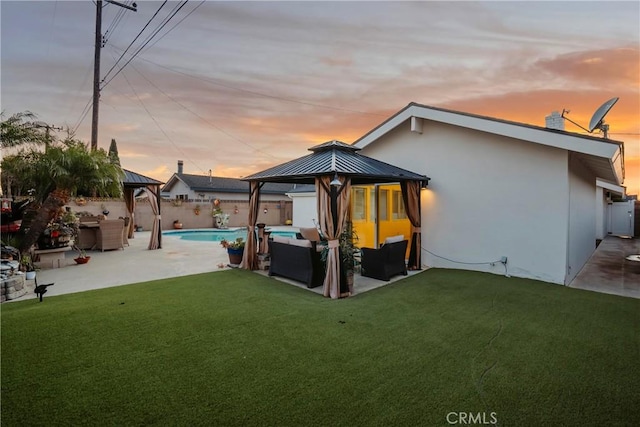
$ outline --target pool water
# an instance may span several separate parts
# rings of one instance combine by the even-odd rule
[[[172,230],[163,232],[163,235],[179,237],[184,240],[197,241],[204,241],[219,242],[224,239],[227,240],[235,240],[240,237],[246,240],[246,229],[242,228],[237,229],[229,229],[225,230],[215,229],[176,230]],[[296,234],[296,231],[272,230],[271,235],[276,235],[286,237],[295,238]]]

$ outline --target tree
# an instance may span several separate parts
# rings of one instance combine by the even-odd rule
[[[118,152],[117,144],[115,139],[111,139],[111,143],[109,148],[108,155],[111,162],[118,165],[119,166],[121,165],[119,157]]]
[[[30,189],[34,188],[35,184],[33,179],[32,166],[33,164],[30,160],[30,154],[24,150],[19,153],[6,155],[2,159],[0,166],[2,173],[2,184],[3,192],[10,198],[14,196],[22,196],[27,194]]]
[[[35,193],[36,201],[40,206],[24,233],[19,249],[26,252],[38,239],[49,223],[69,200],[71,196],[76,194],[79,188],[90,188],[99,196],[115,195],[119,197],[122,193],[122,179],[124,175],[120,166],[110,162],[107,153],[102,149],[92,151],[88,149],[87,145],[79,141],[70,139],[57,144],[51,144],[43,151],[32,150],[30,160],[33,164],[33,177],[35,184]]]
[[[47,142],[48,137],[47,133],[42,130],[47,128],[34,121],[37,116],[29,111],[24,112],[18,113],[11,116],[7,119],[0,122],[0,134],[1,146],[3,149],[23,145],[30,143],[37,144],[42,144]]]
[[[4,155],[0,167],[2,177],[3,191],[11,198],[15,189],[17,195],[21,195],[33,187],[33,181],[31,178],[29,157],[31,152],[21,151],[16,154],[6,154],[6,149],[12,149],[27,146],[33,147],[48,143],[52,140],[48,131],[54,127],[35,121],[37,116],[29,110],[14,114],[5,120],[0,120],[0,140]],[[1,112],[0,117],[4,117],[4,112]]]

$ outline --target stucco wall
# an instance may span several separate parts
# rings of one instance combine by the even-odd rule
[[[177,206],[173,203],[165,200],[161,202],[162,230],[173,229],[173,220],[179,220],[183,225],[183,229],[206,228],[212,228],[214,224],[212,213],[212,204],[204,202],[185,202]],[[292,212],[292,202],[288,200],[281,200],[277,201],[264,201],[260,203],[260,211],[257,222],[262,222],[268,225],[284,225],[287,218],[291,220]],[[124,202],[125,201],[114,199],[103,201],[88,201],[86,205],[78,206],[73,200],[69,206],[74,213],[85,212],[96,215],[102,213],[104,207],[111,211],[107,217],[111,219],[128,216]],[[221,200],[219,207],[226,213],[230,214],[229,227],[247,226],[248,216],[248,200]],[[145,230],[150,230],[153,223],[153,214],[147,199],[138,200],[134,212],[134,224],[141,226]],[[196,216],[195,209],[196,205],[200,206],[200,214]],[[238,212],[234,213],[237,206]],[[268,210],[264,214],[264,208]]]
[[[410,132],[410,122],[406,122],[362,150],[362,154],[370,156],[416,172],[425,174],[431,178],[428,189],[422,190],[421,199],[422,206],[423,262],[426,266],[467,269],[505,274],[503,264],[462,264],[497,261],[503,256],[508,257],[508,270],[511,275],[537,279],[560,284],[564,283],[567,254],[568,222],[568,155],[566,151],[453,126],[425,121],[422,134]],[[593,212],[593,191],[590,199]]]
[[[595,201],[596,223],[596,239],[602,239],[606,236],[607,224],[607,208],[606,191],[601,187],[596,187]]]
[[[596,211],[593,207],[593,195],[596,189],[596,177],[585,168],[581,162],[569,155],[569,214],[568,257],[568,262],[565,283],[569,284],[582,268],[595,249],[596,237]]]

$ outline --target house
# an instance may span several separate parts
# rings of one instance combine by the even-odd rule
[[[429,176],[431,181],[421,194],[422,226],[422,261],[425,266],[469,269],[536,279],[559,284],[569,284],[584,265],[596,247],[597,216],[594,201],[597,180],[619,186],[625,177],[622,142],[412,103],[354,142],[363,154]]]
[[[177,172],[173,174],[161,190],[163,197],[173,200],[180,200],[187,201],[192,200],[206,202],[216,200],[229,200],[248,201],[249,195],[249,187],[248,183],[240,179],[207,175],[184,174],[183,169],[183,161],[179,160],[177,164]],[[286,193],[293,188],[293,184],[286,184],[268,183],[260,190],[263,195],[262,201],[278,201],[287,200]]]
[[[172,175],[161,190],[163,198],[171,200],[175,203],[190,202],[198,202],[211,203],[229,213],[234,213],[241,217],[246,217],[245,213],[248,209],[249,193],[249,184],[239,179],[206,175],[186,174],[183,170],[183,160],[177,160],[177,172]],[[261,190],[261,210],[264,216],[264,221],[270,224],[284,224],[291,220],[292,201],[285,194],[295,186],[291,184],[266,183]]]

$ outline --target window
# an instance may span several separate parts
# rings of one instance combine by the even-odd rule
[[[403,199],[401,191],[393,190],[392,195],[392,218],[395,220],[402,219],[406,219],[407,217],[406,213]]]
[[[353,220],[366,220],[366,201],[365,199],[366,193],[364,188],[353,188],[352,192]]]
[[[379,192],[379,220],[384,221],[388,220],[388,190],[380,189]]]
[[[375,186],[371,186],[369,190],[369,205],[370,221],[371,221],[375,222],[377,213],[376,212],[376,191]]]

